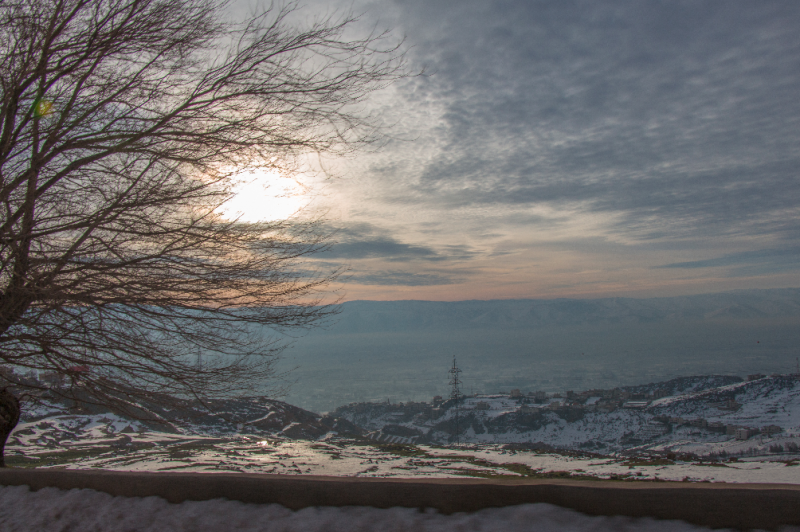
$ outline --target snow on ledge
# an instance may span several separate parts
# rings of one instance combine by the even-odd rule
[[[430,510],[423,511],[407,508],[378,509],[366,507],[310,507],[295,512],[276,504],[249,504],[221,499],[171,504],[159,497],[116,497],[92,490],[46,488],[31,493],[27,486],[0,487],[0,517],[7,532],[18,532],[34,530],[63,530],[86,531],[102,530],[218,532],[222,531],[267,532],[333,532],[370,531],[449,532],[453,530],[520,532],[524,531],[663,532],[697,532],[711,529],[673,520],[658,520],[647,518],[588,516],[575,511],[544,503],[530,504],[446,515]],[[786,532],[800,531],[799,527],[782,528]]]

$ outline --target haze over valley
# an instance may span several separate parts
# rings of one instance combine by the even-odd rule
[[[705,295],[639,299],[628,298],[436,302],[424,301],[354,301],[340,304],[340,313],[328,327],[312,330],[284,353],[283,368],[294,368],[289,377],[294,383],[286,401],[322,413],[352,401],[430,401],[432,396],[449,394],[447,371],[454,355],[463,371],[464,393],[493,393],[514,388],[552,392],[640,384],[682,376],[710,374],[788,373],[794,370],[800,351],[800,288],[768,290],[747,290]]]

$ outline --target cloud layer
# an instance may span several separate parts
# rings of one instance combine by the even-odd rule
[[[491,267],[517,272],[536,255],[539,271],[557,271],[556,261],[536,252],[544,241],[558,241],[584,260],[600,263],[610,273],[634,265],[654,276],[715,270],[711,277],[747,277],[794,271],[791,259],[800,245],[800,31],[800,4],[792,1],[640,1],[423,0],[379,0],[361,4],[369,21],[378,18],[406,34],[411,68],[426,72],[395,87],[382,108],[395,138],[382,152],[359,160],[350,170],[358,179],[340,186],[341,195],[351,197],[345,240],[331,253],[342,260],[379,259],[407,264],[405,271],[413,274],[432,262],[472,261],[474,272],[463,278],[480,283]],[[637,253],[630,263],[613,262],[621,243]],[[597,243],[590,258],[582,245],[587,237]],[[674,250],[669,258],[646,251],[657,248]],[[796,275],[773,279],[777,284],[800,280]],[[490,265],[487,261],[503,251],[505,259]],[[517,274],[516,283],[525,284],[525,277]]]

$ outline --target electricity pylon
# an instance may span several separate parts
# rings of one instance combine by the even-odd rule
[[[459,418],[459,404],[462,397],[463,397],[460,391],[460,385],[462,384],[459,378],[461,371],[456,364],[456,359],[454,355],[453,362],[453,366],[448,372],[450,375],[450,380],[451,392],[450,399],[454,401],[455,405],[455,434],[456,444],[460,443]]]

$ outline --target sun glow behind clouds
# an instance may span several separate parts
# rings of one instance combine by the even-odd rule
[[[305,188],[295,179],[281,175],[276,172],[267,172],[263,173],[243,173],[238,176],[233,186],[234,196],[217,211],[227,219],[237,219],[243,222],[266,222],[284,220],[291,217],[300,211],[308,201]]]

